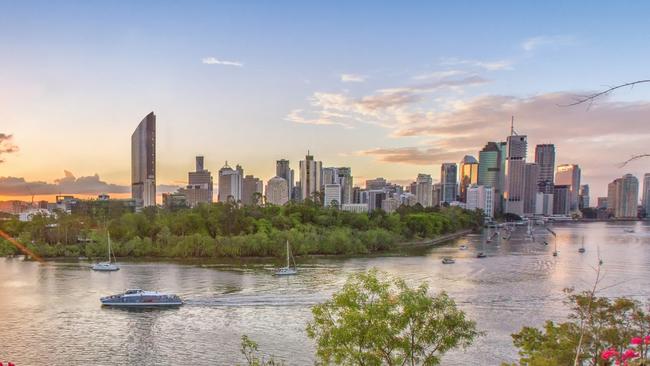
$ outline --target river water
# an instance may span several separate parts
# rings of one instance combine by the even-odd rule
[[[593,285],[598,255],[603,259],[601,295],[633,297],[644,301],[650,297],[650,225],[638,223],[588,223],[556,225],[558,257],[551,256],[555,242],[543,228],[537,227],[537,242],[526,239],[526,228],[518,228],[509,239],[482,244],[482,235],[472,235],[435,247],[418,249],[392,256],[299,259],[300,275],[282,278],[271,276],[277,261],[254,261],[216,264],[152,262],[122,263],[120,271],[113,273],[92,272],[86,262],[55,262],[42,265],[17,259],[0,259],[0,361],[12,361],[18,365],[222,365],[242,364],[243,360],[239,352],[240,336],[246,334],[258,342],[261,350],[291,365],[314,364],[314,343],[306,336],[305,325],[311,319],[310,306],[326,299],[343,284],[349,274],[373,267],[402,277],[412,284],[427,282],[433,291],[447,291],[486,334],[468,349],[451,352],[444,357],[443,365],[495,365],[517,359],[510,335],[525,325],[540,326],[545,319],[561,320],[566,314],[564,288],[586,289]],[[188,302],[180,309],[127,311],[100,307],[99,297],[135,287],[177,293]],[[444,256],[456,257],[455,265],[443,265],[440,260]],[[488,258],[474,258],[483,245]],[[587,253],[577,253],[583,239]],[[469,247],[465,252],[458,249],[463,243]]]

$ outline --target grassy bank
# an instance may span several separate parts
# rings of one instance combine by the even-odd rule
[[[421,241],[479,227],[482,223],[482,215],[455,207],[443,208],[402,207],[392,214],[376,211],[370,214],[345,212],[306,202],[298,204],[293,203],[286,206],[248,207],[219,203],[176,211],[151,208],[141,213],[123,213],[119,215],[93,214],[59,214],[56,218],[37,216],[30,222],[21,222],[15,219],[0,223],[0,227],[43,257],[74,257],[78,256],[97,257],[105,256],[107,241],[106,230],[110,232],[112,247],[117,257],[202,258],[237,257],[275,257],[284,255],[286,240],[290,242],[295,255],[348,255],[386,252],[395,249],[400,243]],[[0,241],[0,255],[15,254],[16,249],[5,241]]]

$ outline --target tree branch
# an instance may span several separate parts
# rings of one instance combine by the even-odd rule
[[[585,96],[580,97],[574,102],[569,104],[561,105],[559,106],[565,107],[574,106],[585,103],[591,102],[600,97],[608,94],[615,90],[626,87],[631,87],[637,84],[646,83],[650,83],[650,79],[646,79],[644,80],[639,80],[632,82],[627,83],[614,86],[600,92]]]

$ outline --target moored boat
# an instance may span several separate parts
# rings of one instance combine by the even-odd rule
[[[100,300],[103,306],[126,307],[171,307],[183,305],[181,298],[176,295],[163,293],[152,291],[145,291],[141,289],[128,289],[123,293],[100,298]]]
[[[442,259],[442,263],[445,264],[454,264],[455,262],[456,261],[452,258],[450,257],[445,257]]]

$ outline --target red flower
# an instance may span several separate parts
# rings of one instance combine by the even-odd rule
[[[635,358],[639,356],[638,352],[637,352],[632,349],[628,349],[623,353],[622,358],[624,360],[626,360],[631,358]]]
[[[601,358],[605,360],[609,360],[610,358],[618,356],[620,354],[613,348],[612,348],[604,350],[601,354]]]
[[[643,341],[641,337],[635,337],[631,339],[631,344],[635,345],[639,345],[642,344]]]
[[[644,339],[644,343],[646,344],[650,344],[650,335],[646,336]]]

